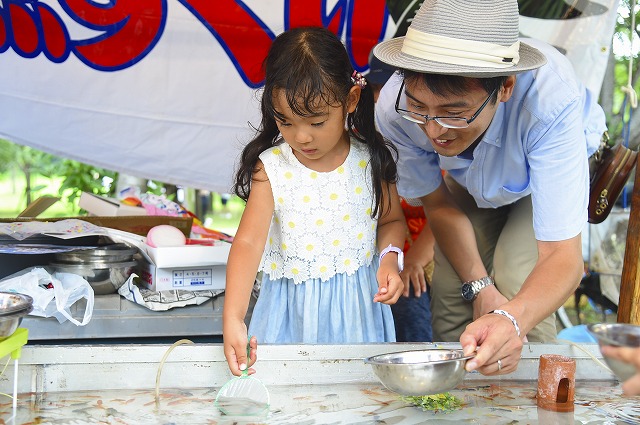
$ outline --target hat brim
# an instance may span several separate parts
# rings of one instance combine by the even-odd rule
[[[454,75],[469,77],[484,78],[513,75],[519,73],[539,68],[546,63],[546,58],[540,51],[524,43],[520,42],[520,47],[519,51],[520,59],[517,65],[507,68],[495,68],[477,67],[451,64],[424,59],[409,55],[402,52],[402,48],[404,37],[398,37],[379,43],[373,50],[374,55],[381,61],[394,67],[418,72],[439,74]]]

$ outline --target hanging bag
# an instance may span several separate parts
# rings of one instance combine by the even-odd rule
[[[589,223],[596,224],[600,223],[606,219],[629,178],[629,174],[636,164],[637,152],[630,149],[620,143],[612,147],[605,143],[599,152],[593,157],[590,184],[590,191],[588,211],[588,219]]]

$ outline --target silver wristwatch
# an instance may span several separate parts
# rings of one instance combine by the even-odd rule
[[[496,284],[491,276],[486,276],[477,280],[465,282],[462,284],[461,293],[463,299],[470,302],[475,300],[482,289],[490,285]]]

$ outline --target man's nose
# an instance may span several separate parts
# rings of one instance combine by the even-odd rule
[[[425,125],[424,123],[423,128],[428,137],[433,140],[439,138],[442,134],[446,133],[448,129],[444,127],[438,123],[434,120],[429,120]]]

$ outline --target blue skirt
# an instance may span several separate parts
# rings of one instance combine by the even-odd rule
[[[279,344],[296,343],[310,343],[327,344],[395,342],[395,331],[392,313],[389,305],[373,302],[373,298],[378,290],[376,277],[377,263],[375,257],[371,264],[360,267],[351,277],[345,273],[339,274],[324,282],[319,279],[311,279],[296,285],[292,279],[284,278],[270,281],[268,274],[264,274],[257,302],[253,310],[249,328],[249,334],[255,336],[259,343]]]

